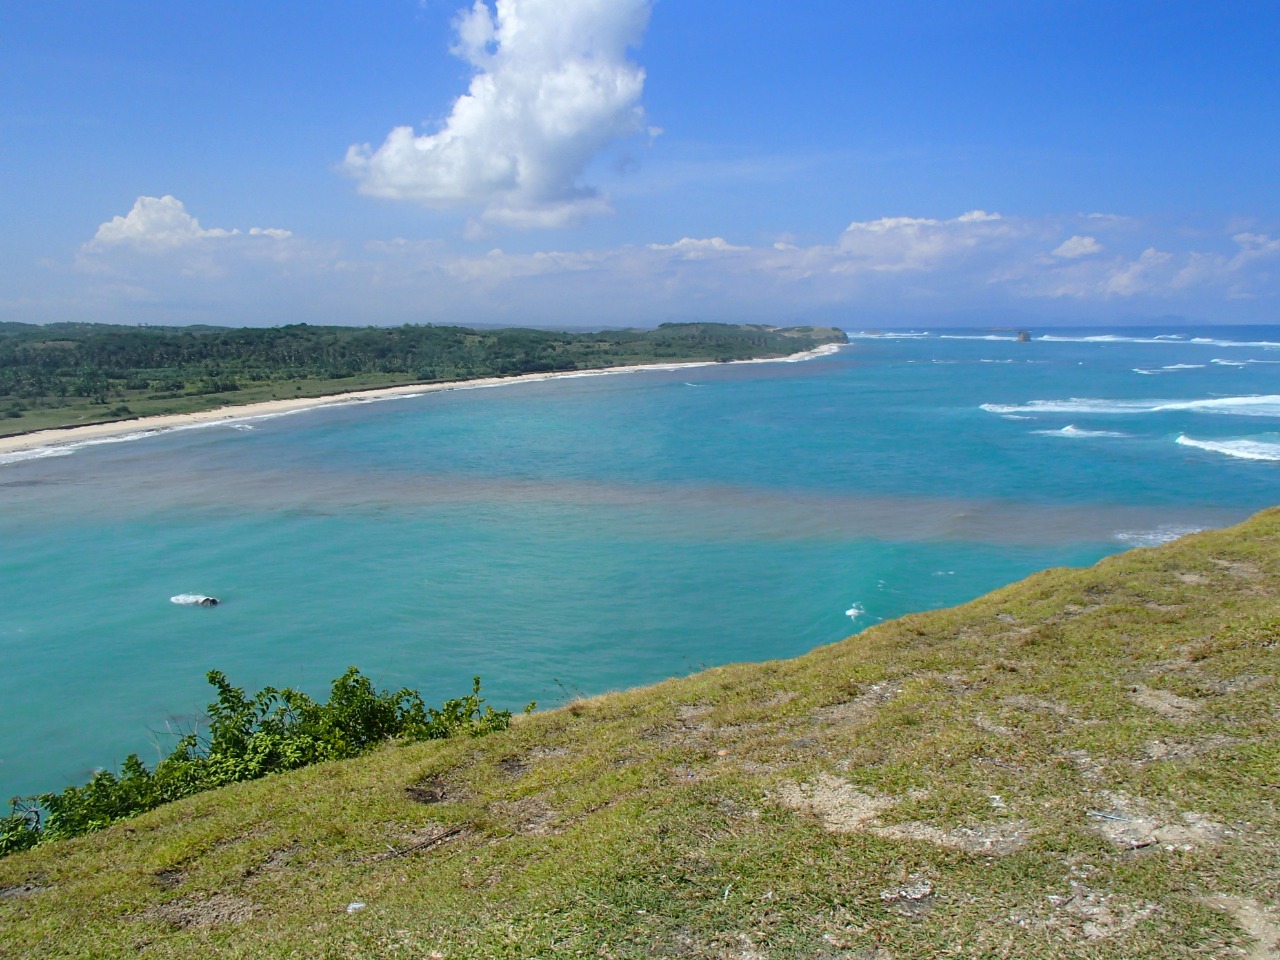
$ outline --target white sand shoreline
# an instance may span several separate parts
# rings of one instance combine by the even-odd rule
[[[353,391],[316,397],[279,399],[183,414],[151,416],[132,420],[71,426],[0,438],[0,455],[40,451],[57,454],[60,449],[136,436],[151,436],[188,428],[232,423],[338,405],[423,395],[436,392],[483,388],[548,380],[652,371],[661,371],[721,365],[718,361],[695,361],[665,364],[653,364],[487,378],[443,383],[417,384]],[[817,348],[784,357],[734,361],[738,363],[798,362],[838,352],[842,344],[827,344]]]

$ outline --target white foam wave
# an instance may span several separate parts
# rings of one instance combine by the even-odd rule
[[[211,605],[212,598],[206,595],[200,594],[179,594],[170,598],[170,602],[175,604],[182,605],[202,606]]]
[[[1146,368],[1133,368],[1133,372],[1144,375],[1155,375],[1186,370],[1202,369],[1206,366],[1203,364],[1183,364],[1166,365],[1156,369]]]
[[[1073,425],[1069,425],[1058,430],[1038,430],[1032,432],[1040,435],[1055,436],[1071,438],[1126,438],[1131,435],[1122,432],[1090,430],[1078,428]]]
[[[1117,532],[1114,536],[1115,539],[1132,547],[1148,547],[1157,546],[1168,543],[1187,535],[1202,531],[1207,528],[1195,526],[1165,525],[1151,530],[1134,530]]]
[[[1130,415],[1172,412],[1185,412],[1262,417],[1280,417],[1280,394],[1254,396],[1224,397],[1195,400],[1146,399],[1140,400],[1123,400],[1088,398],[1072,398],[1065,400],[1035,400],[1022,404],[982,404],[980,408],[987,412],[1003,415],[1020,413],[1029,414],[1069,414],[1073,413]]]
[[[1181,434],[1175,442],[1181,445],[1217,453],[1236,458],[1257,461],[1280,461],[1280,443],[1245,439],[1218,441],[1196,440]]]
[[[915,339],[926,338],[930,336],[930,332],[908,331],[863,331],[861,332],[848,332],[847,336],[853,339]]]
[[[854,602],[844,615],[855,621],[866,614],[866,610],[860,603]]]
[[[1071,343],[1118,343],[1217,346],[1228,348],[1251,348],[1280,349],[1280,343],[1269,341],[1240,341],[1201,337],[1186,339],[1179,338],[1172,335],[1161,335],[1150,337],[1136,337],[1107,334],[1084,336],[1069,336],[1046,334],[1036,339],[1046,342]]]
[[[939,339],[950,340],[968,340],[987,341],[1010,342],[1017,342],[1017,337],[1008,335],[966,335],[944,334],[939,336]]]
[[[52,457],[67,456],[74,452],[69,446],[59,446],[57,447],[42,447],[0,454],[0,465],[8,464]]]
[[[0,464],[6,464],[50,457],[69,456],[77,450],[85,447],[128,442],[158,435],[168,431],[160,430],[148,430],[131,433],[97,438],[33,448],[0,455]]]

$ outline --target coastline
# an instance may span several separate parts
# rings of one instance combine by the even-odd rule
[[[596,369],[527,374],[510,377],[493,377],[451,382],[414,384],[352,391],[307,398],[288,398],[241,405],[229,405],[210,410],[57,428],[0,438],[0,455],[45,451],[54,456],[60,449],[135,436],[150,436],[179,430],[276,416],[331,406],[417,396],[438,392],[492,387],[549,380],[653,371],[662,371],[724,365],[719,361],[689,361],[663,364],[644,364]],[[782,357],[729,361],[740,364],[799,362],[836,353],[843,344],[825,344],[814,349]]]

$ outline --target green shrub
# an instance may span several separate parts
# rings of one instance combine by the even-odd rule
[[[386,741],[440,739],[460,734],[479,736],[508,728],[511,711],[496,711],[479,697],[480,677],[474,679],[471,695],[445,702],[439,709],[426,707],[417,691],[406,688],[394,692],[380,691],[352,666],[333,682],[328,702],[319,703],[300,691],[268,687],[250,697],[232,685],[219,670],[206,675],[218,698],[208,706],[209,732],[204,738],[193,733],[181,738],[172,753],[151,770],[135,755],[128,756],[118,774],[102,770],[83,785],[14,802],[12,815],[0,820],[0,856],[41,842],[80,835],[195,793],[315,763],[355,757]]]

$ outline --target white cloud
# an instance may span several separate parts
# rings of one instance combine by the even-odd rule
[[[714,255],[750,251],[750,247],[730,244],[723,238],[718,236],[704,239],[684,238],[673,243],[665,244],[654,243],[647,246],[649,250],[673,253],[685,259],[700,259]]]
[[[1052,251],[1052,256],[1067,259],[1073,259],[1100,253],[1103,246],[1092,236],[1073,235]]]
[[[396,127],[376,151],[368,144],[350,146],[343,166],[358,181],[360,192],[373,196],[419,202],[432,207],[479,206],[484,221],[522,228],[558,227],[610,209],[607,201],[580,180],[588,164],[610,142],[646,132],[641,100],[645,71],[627,58],[628,48],[638,44],[647,25],[651,0],[497,0],[494,10],[483,0],[457,16],[455,53],[476,68],[468,92],[455,101],[450,115],[438,132],[416,135],[411,126]]]
[[[124,244],[156,249],[177,247],[205,240],[241,236],[240,229],[202,228],[198,220],[187,212],[183,203],[171,195],[160,197],[139,196],[126,216],[117,216],[99,226],[89,246],[101,248]],[[290,231],[273,228],[254,228],[249,229],[249,236],[263,236],[275,239],[285,239],[292,236]]]
[[[374,323],[420,322],[574,324],[651,324],[675,318],[778,322],[914,322],[938,317],[1031,315],[1066,322],[1175,311],[1239,320],[1269,319],[1280,296],[1280,239],[1255,227],[1209,235],[1130,221],[1122,233],[1105,233],[1106,249],[1089,256],[1064,257],[1046,253],[1063,239],[1093,235],[1101,221],[1078,217],[1027,217],[965,214],[951,218],[889,217],[855,222],[827,242],[806,242],[785,233],[751,245],[720,236],[656,238],[650,243],[591,249],[463,252],[444,241],[394,239],[353,247],[301,238],[268,228],[206,229],[174,198],[141,198],[129,214],[106,222],[81,249],[65,286],[67,297],[78,293],[81,303],[48,314],[137,322],[282,323],[304,318],[311,322]],[[31,316],[30,307],[0,304],[0,318]]]
[[[1001,245],[1019,232],[1019,225],[993,213],[976,209],[949,220],[903,217],[888,217],[870,221],[853,221],[839,239],[839,250],[850,260],[846,268],[880,271],[926,270],[934,268],[941,262],[995,245]]]

